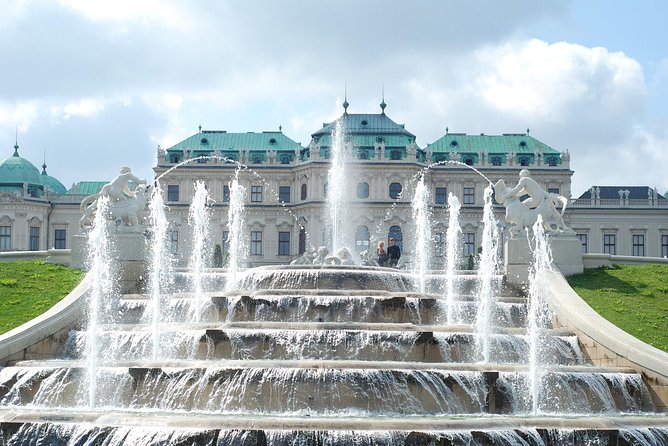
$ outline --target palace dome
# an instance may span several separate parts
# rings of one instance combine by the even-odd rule
[[[40,171],[29,161],[19,156],[18,151],[18,144],[14,146],[15,151],[13,156],[9,157],[0,163],[0,185],[5,186],[21,186],[25,183],[31,185],[36,185],[41,186],[42,184],[40,180]]]

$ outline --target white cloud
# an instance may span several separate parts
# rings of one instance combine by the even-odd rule
[[[50,108],[52,118],[58,121],[62,119],[67,120],[73,117],[81,117],[86,118],[95,116],[105,109],[105,100],[86,98],[62,105],[52,105]]]
[[[29,100],[27,101],[21,101],[14,104],[0,103],[0,125],[17,128],[22,133],[26,132],[30,129],[37,118],[39,113],[39,102],[35,100]]]
[[[180,7],[177,3],[165,0],[57,0],[61,5],[74,11],[94,22],[125,22],[156,23],[170,27],[178,27],[184,24],[188,14],[186,9]]]

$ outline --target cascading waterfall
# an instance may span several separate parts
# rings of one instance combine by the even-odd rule
[[[200,322],[203,296],[202,277],[207,253],[205,243],[209,238],[209,215],[207,211],[208,191],[203,181],[197,181],[195,184],[195,194],[189,209],[189,223],[192,229],[192,252],[190,260],[190,269],[192,273],[192,278],[195,302],[195,318],[196,322]]]
[[[429,196],[429,192],[425,183],[424,175],[422,175],[416,186],[412,202],[412,213],[415,226],[415,241],[413,271],[417,278],[418,286],[418,290],[422,293],[426,293],[426,279],[431,249],[430,242],[431,233],[429,209],[428,210]]]
[[[460,261],[461,257],[461,237],[462,231],[459,222],[459,215],[461,206],[457,197],[451,193],[448,195],[448,226],[446,236],[446,252],[445,275],[445,287],[447,314],[447,324],[451,325],[459,322],[456,312],[455,300],[457,292],[456,287],[456,268]]]
[[[331,252],[335,253],[338,249],[342,248],[346,245],[347,239],[344,232],[344,228],[350,223],[347,221],[346,204],[347,198],[346,194],[347,186],[347,180],[346,167],[349,156],[346,142],[345,130],[341,122],[342,121],[338,121],[331,136],[332,140],[330,156],[331,165],[328,173],[327,186],[327,214],[329,223],[328,232],[328,236],[331,241]]]
[[[533,263],[529,271],[528,333],[529,339],[529,371],[528,380],[529,394],[531,398],[531,410],[534,415],[539,413],[541,409],[539,396],[544,376],[541,359],[542,355],[542,345],[545,330],[549,327],[550,315],[549,309],[540,290],[540,277],[546,271],[551,270],[551,251],[544,231],[542,215],[539,214],[536,222],[532,228],[535,244],[533,251]]]
[[[88,394],[88,406],[91,408],[95,406],[97,394],[97,375],[99,359],[98,342],[100,318],[104,304],[112,287],[109,254],[111,250],[108,229],[109,221],[107,217],[109,206],[109,200],[106,196],[97,199],[96,210],[93,226],[88,235],[88,245],[90,274],[92,281],[89,297],[89,304],[88,341],[87,349],[88,365],[87,369],[89,389]]]
[[[484,191],[483,230],[481,246],[482,250],[477,275],[479,279],[476,320],[477,344],[482,357],[482,361],[486,363],[490,361],[491,353],[491,336],[493,332],[493,316],[495,300],[495,283],[498,271],[497,255],[498,251],[498,233],[497,222],[494,216],[492,200],[493,188],[489,185]]]
[[[164,209],[165,208],[160,183],[156,181],[149,205],[151,228],[151,244],[150,249],[151,257],[149,289],[153,305],[152,314],[153,351],[152,354],[153,360],[158,359],[160,344],[160,337],[163,299],[162,292],[162,288],[170,279],[172,266],[171,263],[171,256],[167,247],[167,230],[169,224],[166,217]]]
[[[229,250],[228,265],[228,277],[226,287],[226,291],[232,290],[236,284],[241,254],[243,247],[244,211],[245,188],[240,184],[239,179],[240,169],[237,169],[234,177],[229,184],[230,196],[228,212],[228,232],[227,245]]]

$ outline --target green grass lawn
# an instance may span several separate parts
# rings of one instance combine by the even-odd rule
[[[668,352],[668,265],[648,265],[636,266],[624,265],[588,270],[583,274],[569,277],[568,281],[578,294],[596,311],[606,319],[632,335],[653,346]]]
[[[43,313],[64,297],[79,284],[85,274],[81,271],[57,265],[47,264],[42,260],[27,261],[0,262],[0,334],[4,333]]]

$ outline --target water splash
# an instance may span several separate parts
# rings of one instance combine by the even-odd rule
[[[153,338],[153,350],[152,355],[153,359],[157,359],[159,354],[160,328],[162,313],[163,299],[161,287],[169,283],[171,275],[171,256],[167,244],[167,238],[168,222],[165,213],[165,208],[160,183],[156,181],[149,205],[151,228],[151,243],[150,250],[151,254],[150,277],[149,289],[153,304],[153,316],[152,320]]]
[[[98,342],[98,334],[100,319],[104,304],[112,287],[109,254],[111,250],[108,232],[109,221],[107,217],[109,209],[109,197],[101,197],[97,200],[95,217],[92,228],[88,235],[88,245],[90,273],[92,281],[89,297],[89,318],[87,351],[88,363],[88,407],[94,408],[97,395],[97,375],[99,359]]]
[[[194,292],[195,304],[195,319],[198,323],[201,318],[201,307],[203,298],[202,279],[202,274],[206,261],[207,251],[205,243],[209,240],[209,216],[207,211],[208,191],[204,182],[200,180],[195,183],[195,194],[189,209],[189,223],[192,229],[192,252],[189,265],[192,272],[192,283]]]
[[[344,233],[344,228],[348,225],[346,207],[347,198],[346,194],[347,188],[347,177],[346,168],[349,156],[347,148],[347,144],[345,130],[341,122],[338,121],[332,134],[331,161],[330,167],[328,172],[327,187],[327,213],[329,225],[327,229],[332,249],[330,252],[335,253],[341,248],[345,247],[347,240]]]
[[[239,179],[240,169],[237,169],[234,177],[229,184],[230,194],[228,213],[228,232],[227,245],[229,250],[228,265],[228,278],[226,286],[226,291],[232,290],[236,284],[240,260],[244,246],[243,240],[244,218],[244,208],[245,188],[240,184]]]
[[[491,354],[491,335],[493,331],[493,318],[496,290],[495,282],[498,276],[498,264],[497,260],[498,248],[498,231],[497,222],[494,216],[492,200],[493,188],[489,185],[484,191],[483,230],[481,246],[482,248],[477,276],[479,280],[478,295],[478,307],[476,317],[476,327],[478,347],[481,353],[483,362],[489,362]]]
[[[429,266],[430,254],[431,250],[430,241],[431,236],[430,213],[428,208],[429,198],[429,192],[423,175],[417,183],[412,201],[413,219],[415,226],[415,238],[416,240],[414,250],[415,253],[412,268],[417,278],[418,284],[418,290],[422,293],[426,293],[426,282],[427,270]]]
[[[447,324],[450,325],[460,322],[455,312],[455,300],[457,295],[456,284],[456,268],[460,261],[461,255],[461,237],[462,231],[459,222],[459,215],[461,206],[457,197],[449,192],[448,201],[448,227],[446,235],[446,256],[445,273]]]
[[[549,327],[550,317],[550,312],[541,290],[540,278],[545,271],[551,270],[552,257],[548,241],[544,231],[542,215],[539,214],[536,222],[532,228],[535,244],[533,251],[533,263],[529,271],[529,294],[528,325],[527,329],[529,338],[529,367],[528,386],[531,399],[531,410],[534,415],[541,411],[539,396],[543,387],[544,373],[541,361],[544,332]]]

